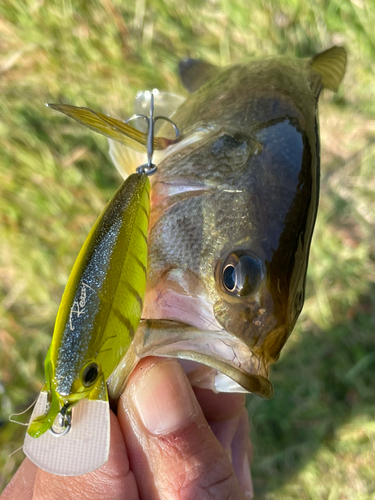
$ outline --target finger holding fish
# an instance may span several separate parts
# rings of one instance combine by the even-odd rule
[[[14,500],[21,498],[38,500],[59,498],[63,491],[65,500],[85,498],[114,500],[120,498],[149,500],[158,499],[163,492],[170,500],[199,491],[201,499],[212,498],[212,493],[216,487],[215,499],[251,497],[252,489],[249,468],[244,466],[249,460],[247,443],[248,429],[243,395],[233,394],[213,394],[209,391],[198,390],[194,396],[187,378],[175,360],[149,358],[141,361],[134,371],[118,404],[118,419],[111,412],[111,441],[108,461],[100,468],[90,473],[75,477],[54,475],[39,469],[27,459],[2,496],[1,500]],[[149,433],[149,428],[159,428],[163,424],[163,433]],[[170,412],[165,412],[165,401]]]

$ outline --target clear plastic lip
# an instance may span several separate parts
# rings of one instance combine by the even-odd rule
[[[178,358],[185,369],[193,386],[212,389],[217,392],[251,392],[269,400],[273,394],[273,388],[268,379],[267,368],[262,359],[257,356],[242,342],[224,330],[214,331],[204,331],[188,325],[168,320],[143,320],[138,328],[132,344],[124,358],[111,376],[109,383],[109,391],[112,398],[117,399],[123,390],[128,376],[141,358],[152,356],[171,357]],[[189,364],[185,361],[194,362]]]
[[[110,441],[110,415],[107,401],[82,399],[72,410],[72,425],[70,431],[63,436],[57,436],[48,431],[37,438],[33,438],[26,432],[23,451],[30,460],[40,468],[50,473],[65,476],[74,476],[88,473],[98,468],[108,460]],[[48,403],[48,392],[41,391],[31,417],[31,421],[44,414]]]

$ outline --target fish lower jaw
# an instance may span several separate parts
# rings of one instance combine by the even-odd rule
[[[210,389],[216,392],[251,392],[267,399],[273,396],[273,388],[268,379],[267,367],[263,360],[241,341],[224,330],[202,330],[186,324],[169,320],[149,320],[142,320],[133,341],[132,350],[137,358],[141,358],[149,356],[173,357],[179,359],[187,374],[193,386]]]

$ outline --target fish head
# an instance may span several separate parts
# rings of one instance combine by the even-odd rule
[[[142,325],[134,348],[138,356],[153,355],[173,356],[202,363],[216,372],[210,387],[219,390],[246,390],[270,398],[273,390],[268,378],[268,366],[276,361],[302,309],[310,244],[317,211],[319,188],[319,141],[317,105],[323,79],[310,62],[281,57],[251,61],[228,68],[214,76],[210,67],[210,81],[192,94],[172,116],[184,139],[166,151],[158,166],[158,171],[152,179],[148,274]],[[232,380],[223,383],[222,373]]]

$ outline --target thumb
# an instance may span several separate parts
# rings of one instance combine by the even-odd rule
[[[118,409],[118,417],[126,441],[130,465],[137,482],[141,500],[191,500],[199,498],[201,500],[238,500],[250,498],[248,492],[242,492],[227,453],[213,433],[207,422],[186,376],[179,363],[172,359],[148,358],[140,362],[119,402]]]

